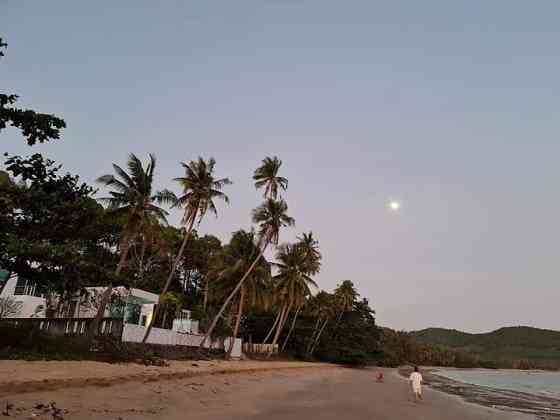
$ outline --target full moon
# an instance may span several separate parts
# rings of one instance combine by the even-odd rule
[[[401,203],[397,201],[391,201],[389,204],[390,209],[394,211],[398,211],[400,209],[401,205]]]

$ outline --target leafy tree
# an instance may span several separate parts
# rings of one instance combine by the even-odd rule
[[[329,339],[322,340],[317,344],[316,355],[321,360],[344,364],[359,365],[365,365],[372,362],[377,357],[379,350],[379,330],[375,323],[375,312],[371,309],[367,300],[363,300],[354,302],[352,309],[346,313],[338,325],[332,324],[330,331],[326,331],[325,335]]]
[[[18,99],[18,95],[12,94],[0,93],[0,132],[8,126],[14,127],[20,130],[30,146],[38,142],[41,143],[60,138],[60,131],[66,127],[65,121],[53,115],[36,112],[28,109],[21,109],[14,106]],[[8,46],[0,37],[0,57],[4,56],[3,50]]]
[[[52,160],[44,159],[39,153],[27,158],[17,156],[9,157],[4,164],[13,178],[19,177],[23,183],[10,182],[0,185],[0,197],[2,201],[0,208],[0,266],[19,276],[35,283],[41,292],[54,291],[60,296],[68,296],[85,285],[111,282],[112,276],[108,268],[113,261],[112,254],[106,249],[114,239],[115,227],[113,221],[106,217],[103,208],[92,198],[93,188],[79,181],[79,177],[68,174],[60,175],[60,168]]]

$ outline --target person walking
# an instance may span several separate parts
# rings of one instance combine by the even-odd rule
[[[419,371],[419,370],[418,366],[415,366],[414,369],[409,378],[409,381],[411,385],[414,396],[416,402],[420,401],[422,398],[422,386],[423,378]]]

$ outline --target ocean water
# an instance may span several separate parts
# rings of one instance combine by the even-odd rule
[[[454,380],[475,385],[484,386],[499,389],[523,392],[535,395],[541,395],[560,399],[560,372],[524,371],[498,370],[483,370],[476,369],[472,370],[441,370],[436,373],[439,375]]]

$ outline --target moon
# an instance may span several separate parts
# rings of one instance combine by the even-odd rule
[[[401,207],[401,203],[399,201],[393,200],[391,202],[390,200],[389,206],[392,211],[398,211],[400,208]]]

